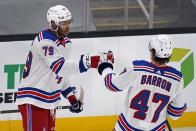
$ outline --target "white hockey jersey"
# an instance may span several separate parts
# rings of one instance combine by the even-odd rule
[[[126,96],[124,104],[122,108],[122,111],[117,122],[115,126],[115,131],[161,131],[165,130],[166,122],[166,116],[167,116],[173,119],[177,119],[183,114],[187,107],[185,99],[183,93],[183,78],[181,73],[175,69],[168,66],[163,68],[157,67],[151,63],[143,60],[136,60],[138,61],[133,61],[132,66],[127,69],[123,73],[119,75],[115,75],[109,67],[104,70],[102,75],[105,76],[105,86],[110,90],[116,92],[123,90],[126,88],[128,88],[127,96]]]
[[[57,107],[60,99],[60,95],[61,91],[64,91],[64,94],[68,94],[72,91],[68,79],[69,75],[77,73],[80,73],[79,61],[69,60],[69,56],[71,49],[71,42],[69,38],[65,36],[63,40],[60,40],[48,30],[44,30],[35,38],[31,46],[23,73],[23,74],[20,86],[18,89],[17,96],[16,104],[18,105],[28,103],[40,107],[47,109],[53,109]]]

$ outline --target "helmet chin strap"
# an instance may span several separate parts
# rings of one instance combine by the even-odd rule
[[[57,32],[59,27],[55,22],[56,26],[56,29],[53,29],[50,21],[50,28],[55,32]]]
[[[51,23],[50,24],[51,30],[54,31],[54,32],[59,39],[63,39],[63,35],[59,33],[58,28],[59,30],[59,26],[55,23],[56,25],[56,29],[53,29]]]

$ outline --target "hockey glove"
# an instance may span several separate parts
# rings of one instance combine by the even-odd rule
[[[80,113],[83,109],[83,105],[80,101],[79,99],[74,105],[71,105],[70,110],[69,108],[70,112],[75,113]]]
[[[81,101],[77,99],[75,95],[76,93],[76,87],[70,87],[66,89],[67,90],[61,91],[61,93],[67,100],[68,100],[71,105],[69,109],[70,111],[74,113],[78,113],[82,111],[83,109],[83,103],[81,103]],[[82,94],[79,95],[83,96],[83,92]],[[80,98],[78,99],[82,99],[84,98]],[[81,90],[83,91],[82,88]]]
[[[100,60],[98,64],[98,72],[101,76],[103,71],[103,70],[107,68],[109,68],[113,69],[114,58],[113,55],[112,51],[108,51],[108,53],[104,53],[101,55],[100,56]]]
[[[79,66],[79,68],[81,73],[86,71],[90,68],[97,68],[99,60],[99,56],[92,56],[88,54],[85,54],[81,55]]]
[[[79,67],[81,73],[86,71],[90,68],[98,68],[98,65],[101,59],[104,58],[108,60],[112,63],[114,63],[114,59],[112,51],[108,51],[108,53],[106,53],[102,52],[97,55],[92,56],[92,55],[87,54],[81,55],[81,57]]]

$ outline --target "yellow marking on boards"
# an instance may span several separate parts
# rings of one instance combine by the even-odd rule
[[[95,11],[104,10],[120,10],[126,8],[122,6],[118,6],[120,7],[106,7],[100,8],[102,7],[98,8],[91,8],[91,11]],[[129,6],[128,9],[138,9],[141,7],[139,6]],[[158,8],[157,4],[156,6],[155,4],[154,8]],[[150,6],[145,6],[146,8],[150,8]]]
[[[112,131],[118,118],[118,115],[114,115],[110,116],[100,116],[84,117],[80,117],[62,118],[57,118],[56,121],[56,130],[54,131]],[[172,120],[168,118],[169,123],[172,128],[185,127],[196,127],[196,121],[195,123],[196,116],[196,112],[185,112],[182,116],[182,117],[177,120]],[[12,120],[8,121],[0,121],[0,131],[22,131],[22,121],[20,120]]]
[[[196,112],[186,112],[177,120],[173,120],[169,118],[168,117],[168,121],[172,128],[187,127],[196,127]]]
[[[120,24],[96,24],[96,27],[100,27],[113,26],[124,26],[124,24],[122,23],[118,23]],[[144,25],[147,25],[149,23],[145,22],[136,22],[134,23],[128,23],[129,26]],[[171,21],[154,21],[153,24],[164,24],[171,23]]]

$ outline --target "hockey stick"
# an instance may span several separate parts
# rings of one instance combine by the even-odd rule
[[[1,114],[14,113],[19,113],[19,110],[15,109],[16,110],[4,110],[0,111],[0,115]]]
[[[172,131],[172,129],[167,119],[166,120],[166,124],[167,126],[169,131]]]
[[[0,114],[15,113],[19,113],[20,111],[16,109],[12,110],[4,110],[0,111]],[[84,91],[82,87],[80,87],[80,94],[79,99],[82,103],[83,104],[84,95]],[[62,109],[70,109],[71,105],[67,106],[59,106],[55,109],[61,110]]]

